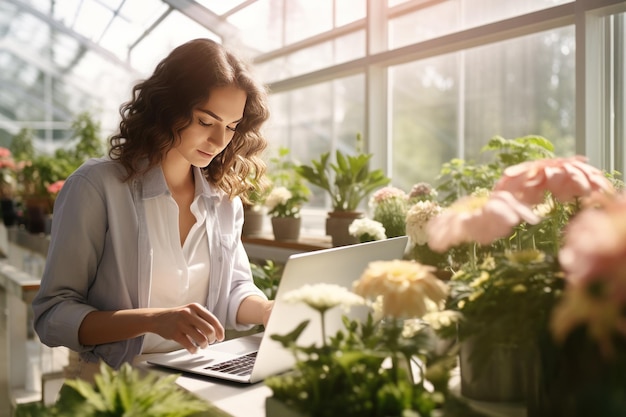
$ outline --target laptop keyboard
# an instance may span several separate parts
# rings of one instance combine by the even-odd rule
[[[257,351],[235,358],[213,365],[207,367],[204,369],[217,371],[234,375],[242,376],[251,374],[253,366],[257,355]]]

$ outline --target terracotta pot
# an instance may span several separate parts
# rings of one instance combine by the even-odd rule
[[[26,228],[30,233],[37,234],[46,232],[46,223],[48,218],[52,211],[52,202],[50,198],[44,197],[33,197],[25,199],[26,219]]]
[[[301,224],[301,217],[272,217],[271,219],[274,236],[275,240],[283,241],[288,240],[296,241],[299,239]]]
[[[247,236],[258,235],[262,234],[263,229],[263,225],[265,214],[262,208],[256,207],[249,207],[244,209],[244,222],[242,232],[242,236]]]
[[[326,234],[331,236],[332,240],[332,245],[335,247],[340,246],[344,246],[358,243],[358,238],[350,235],[348,230],[352,222],[356,219],[362,218],[364,214],[358,211],[334,211],[328,213],[328,216],[326,220]]]

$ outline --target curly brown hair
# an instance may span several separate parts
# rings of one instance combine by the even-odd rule
[[[221,189],[232,198],[238,194],[247,203],[247,192],[253,188],[253,183],[264,184],[263,176],[266,166],[260,155],[268,144],[259,130],[269,116],[266,88],[254,78],[246,63],[219,44],[209,39],[195,39],[180,45],[158,64],[152,76],[133,87],[131,100],[120,106],[121,121],[118,132],[110,138],[109,156],[123,164],[127,170],[129,180],[160,164],[165,154],[177,144],[181,131],[192,123],[194,109],[208,99],[212,90],[219,87],[234,86],[245,91],[247,96],[243,117],[231,141],[225,149],[213,159],[203,172],[208,181]]]

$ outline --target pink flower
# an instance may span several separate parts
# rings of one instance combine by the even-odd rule
[[[598,279],[621,280],[626,283],[626,194],[620,194],[611,199],[593,200],[597,204],[583,210],[573,218],[565,230],[565,239],[564,244],[559,253],[559,261],[568,281],[574,285],[580,285]],[[613,294],[621,302],[626,302],[626,295],[623,290]],[[626,285],[623,286],[626,291]]]
[[[563,342],[574,329],[581,325],[586,325],[588,335],[598,343],[602,353],[607,357],[613,356],[615,352],[613,340],[616,333],[626,336],[626,320],[622,312],[623,307],[616,303],[608,302],[604,296],[591,296],[587,290],[577,287],[569,287],[564,293],[560,303],[554,308],[550,321],[550,327],[555,338],[559,342]],[[604,295],[611,290],[607,288],[604,292]]]
[[[574,217],[566,228],[564,245],[559,253],[559,261],[567,283],[562,300],[554,310],[551,320],[552,331],[557,340],[564,340],[573,329],[580,325],[586,325],[589,336],[597,342],[603,354],[609,357],[615,353],[615,348],[612,342],[616,333],[626,337],[626,319],[623,314],[626,303],[626,193],[617,195],[594,195],[585,201],[586,207]]]
[[[586,163],[586,158],[581,155],[568,158],[558,158],[528,161],[506,168],[501,178],[495,185],[494,190],[510,191],[518,200],[530,205],[538,204],[544,201],[547,190],[559,201],[564,203],[573,201],[577,197],[584,197],[595,191],[615,192],[611,182],[604,176],[602,171]]]
[[[9,149],[4,147],[0,147],[0,158],[11,158],[12,155],[10,150]]]
[[[454,246],[464,243],[474,242],[484,245],[511,234],[513,227],[524,221],[535,225],[541,220],[531,209],[515,199],[511,193],[504,191],[496,191],[487,196],[469,196],[461,198],[447,208],[439,215],[429,221],[427,228],[430,248],[439,252],[443,252]]]
[[[63,186],[65,181],[63,180],[59,180],[47,186],[47,191],[51,194],[56,194],[60,191]]]
[[[408,195],[404,191],[398,188],[392,186],[388,186],[380,189],[375,192],[372,196],[370,200],[370,205],[374,206],[380,203],[393,198],[406,199]]]

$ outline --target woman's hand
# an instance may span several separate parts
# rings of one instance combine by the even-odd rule
[[[166,339],[175,341],[181,345],[191,353],[195,353],[198,347],[205,348],[210,344],[224,339],[224,329],[222,325],[212,313],[198,303],[192,303],[183,306],[165,309],[158,309],[153,318],[153,328],[151,332],[155,333]]]

